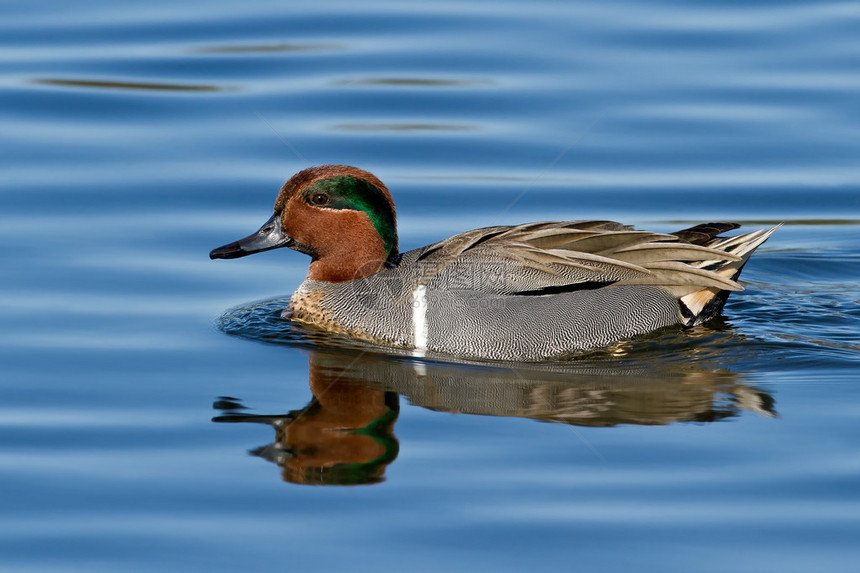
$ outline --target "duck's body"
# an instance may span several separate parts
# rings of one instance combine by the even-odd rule
[[[719,313],[730,291],[742,289],[735,281],[750,254],[771,235],[774,228],[733,237],[718,237],[719,233],[739,227],[732,223],[709,223],[669,235],[636,230],[608,221],[551,222],[478,229],[402,254],[398,253],[393,200],[384,185],[369,173],[346,166],[323,166],[304,170],[286,182],[277,200],[273,217],[254,235],[212,251],[211,258],[232,258],[286,245],[314,257],[306,280],[293,295],[287,312],[293,320],[329,331],[377,343],[412,349],[417,353],[438,352],[476,358],[531,361],[562,357],[672,325],[698,325]]]

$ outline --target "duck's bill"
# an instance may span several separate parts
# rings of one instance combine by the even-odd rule
[[[276,213],[256,232],[244,238],[212,250],[209,255],[211,259],[231,259],[278,248],[290,246],[294,240],[285,234],[282,228],[280,216]]]

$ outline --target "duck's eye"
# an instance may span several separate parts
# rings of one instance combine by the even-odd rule
[[[319,206],[327,205],[330,201],[329,195],[325,193],[314,193],[311,197],[312,204]]]

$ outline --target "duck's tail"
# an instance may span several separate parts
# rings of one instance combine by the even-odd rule
[[[760,245],[764,243],[781,224],[769,229],[765,229],[730,237],[718,237],[718,233],[739,227],[732,223],[708,223],[674,233],[683,241],[727,252],[738,257],[738,260],[726,261],[703,261],[692,265],[716,273],[732,281],[737,280],[744,266],[751,255]],[[718,289],[714,287],[705,287],[680,297],[679,301],[684,325],[691,326],[702,324],[720,313],[731,291]]]

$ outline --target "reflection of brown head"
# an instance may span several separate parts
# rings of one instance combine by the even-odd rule
[[[275,441],[268,445],[250,451],[283,467],[282,477],[287,482],[311,485],[352,485],[377,483],[384,480],[384,469],[397,457],[399,445],[393,433],[393,427],[399,412],[399,401],[396,393],[372,388],[346,375],[343,367],[329,361],[328,366],[322,366],[312,357],[310,363],[310,386],[314,397],[305,408],[282,415],[257,415],[233,413],[215,418],[217,422],[255,422],[270,425],[276,430]],[[237,409],[233,403],[229,409]]]
[[[330,376],[311,361],[310,383],[314,398],[306,408],[296,413],[293,421],[277,428],[276,439],[291,451],[292,455],[283,463],[283,477],[287,482],[317,485],[328,484],[349,485],[382,481],[385,468],[397,455],[398,444],[393,434],[393,426],[399,410],[397,394],[371,389],[349,380]]]

